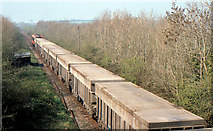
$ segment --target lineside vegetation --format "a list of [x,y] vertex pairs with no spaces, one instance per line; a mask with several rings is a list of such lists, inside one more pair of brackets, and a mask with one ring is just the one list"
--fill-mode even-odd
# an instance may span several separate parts
[[[75,125],[71,116],[66,114],[65,108],[60,97],[53,88],[50,82],[49,82],[45,73],[40,66],[26,65],[28,66],[14,66],[10,64],[12,64],[13,56],[14,52],[23,52],[30,51],[26,42],[24,38],[20,33],[17,28],[8,18],[2,17],[2,42],[3,46],[2,51],[2,77],[3,75],[2,82],[2,118],[3,130],[17,130],[40,129],[77,129]],[[31,61],[34,65],[38,62],[35,57],[31,54]]]
[[120,11],[114,12],[106,11],[92,23],[82,24],[71,24],[66,22],[62,23],[51,21],[47,22],[43,21],[38,22],[35,28],[23,27],[29,34],[34,33],[39,33],[43,35],[48,39],[71,51],[76,53],[92,62],[97,64],[154,93],[185,109],[198,115],[205,119],[208,127],[213,127],[213,114],[212,105],[213,91],[211,87],[212,67],[212,63],[211,58],[212,54],[211,31],[211,13],[212,9],[210,3],[211,2],[192,3],[188,3],[186,8],[178,7],[175,2],[171,6],[172,11],[166,13],[166,17],[156,17],[152,15],[148,17],[142,13],[137,16],[139,17],[133,17],[128,11]]

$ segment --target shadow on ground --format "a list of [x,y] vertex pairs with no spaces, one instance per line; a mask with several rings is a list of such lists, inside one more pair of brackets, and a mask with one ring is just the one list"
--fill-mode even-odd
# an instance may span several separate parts
[[43,67],[44,65],[43,64],[35,63],[30,63],[31,66],[36,66]]

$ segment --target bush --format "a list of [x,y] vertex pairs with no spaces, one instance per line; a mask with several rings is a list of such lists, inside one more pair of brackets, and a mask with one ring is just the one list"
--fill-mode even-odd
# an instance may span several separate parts
[[[51,84],[48,80],[46,75],[42,69],[38,66],[33,66],[29,65],[16,67],[11,65],[12,60],[14,52],[19,51],[30,51],[26,42],[23,36],[19,33],[17,29],[8,19],[3,17],[2,22],[3,30],[2,28],[3,37],[2,41],[3,45],[2,54],[3,59],[2,60],[3,65],[2,68],[3,72],[2,73],[3,78],[2,79],[2,122],[3,130],[7,130],[11,129],[16,130],[42,129],[56,129],[58,128],[65,129],[69,128],[74,129],[76,128],[72,118],[66,114],[66,111],[61,99],[55,92]],[[37,62],[34,56],[31,56],[32,62]]]
[[198,115],[206,120],[206,125],[207,123],[208,127],[211,127],[213,119],[212,113],[213,114],[212,106],[212,102],[213,94],[211,85],[208,81],[210,80],[196,81],[198,82],[191,81],[190,79],[186,79],[185,78],[184,83],[180,84],[179,89],[179,95],[178,93],[179,100],[178,98],[174,99],[176,104],[177,105],[178,105],[193,113]]

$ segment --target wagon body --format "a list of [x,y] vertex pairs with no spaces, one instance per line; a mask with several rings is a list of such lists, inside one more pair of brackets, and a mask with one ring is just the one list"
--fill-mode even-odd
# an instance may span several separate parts
[[46,61],[48,65],[50,65],[50,61],[48,60],[50,60],[49,55],[49,50],[52,49],[60,49],[65,50],[63,48],[55,44],[46,44],[48,45],[43,45],[42,51],[44,52],[43,55],[43,57]]
[[44,53],[43,46],[46,45],[57,45],[43,38],[35,38],[35,49],[38,51],[42,58],[44,57]]
[[74,81],[73,87],[74,87],[73,91],[76,96],[82,101],[85,107],[93,117],[96,117],[96,104],[95,87],[95,83],[98,82],[102,82],[121,81],[125,81],[124,79],[101,67],[95,64],[82,64],[78,65],[74,65],[69,68],[71,68],[70,71],[72,75],[73,73]]
[[204,120],[200,117],[193,114],[187,111],[182,108],[178,107],[159,97],[130,82],[99,82],[95,84],[95,93],[97,97],[97,106],[98,122],[106,128],[117,129],[144,129],[148,130],[153,129],[168,129],[166,130],[181,128],[183,129],[197,127],[204,127]]
[[58,65],[59,76],[66,82],[67,87],[69,87],[69,88],[72,93],[73,86],[72,84],[74,80],[73,77],[73,76],[70,71],[70,66],[78,64],[90,64],[92,63],[74,54],[68,54],[66,55],[58,55],[57,59]]
[[62,55],[73,54],[71,52],[65,49],[61,48],[50,48],[49,51],[48,56],[48,60],[46,61],[48,61],[50,66],[54,72],[58,75],[59,72],[58,71],[57,57],[60,55]]

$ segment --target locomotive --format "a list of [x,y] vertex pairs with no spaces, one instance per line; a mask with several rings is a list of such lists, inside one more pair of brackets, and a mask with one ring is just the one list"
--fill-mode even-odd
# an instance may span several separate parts
[[32,36],[32,44],[34,48],[35,45],[35,38],[43,38],[43,36],[39,34],[32,34],[31,38]]

